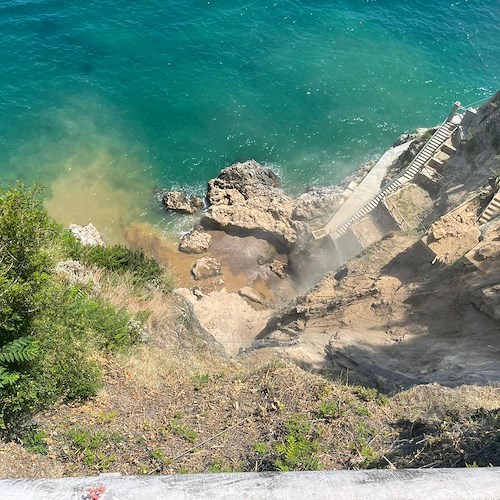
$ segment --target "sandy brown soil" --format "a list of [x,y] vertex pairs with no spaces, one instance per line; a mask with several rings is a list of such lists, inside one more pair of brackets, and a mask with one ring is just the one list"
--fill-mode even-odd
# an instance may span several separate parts
[[[417,236],[399,234],[384,240],[348,264],[348,276],[340,281],[329,275],[299,301],[295,316],[289,312],[288,332],[295,332],[294,345],[289,346],[284,342],[277,350],[289,359],[311,368],[324,368],[349,374],[350,379],[387,388],[432,382],[453,386],[464,383],[485,384],[500,380],[500,353],[498,322],[478,308],[475,293],[487,277],[477,268],[460,263],[451,268],[431,264],[432,254],[425,251]],[[372,289],[375,294],[362,297],[342,307],[329,309],[338,298],[352,296]],[[269,333],[268,340],[281,339],[288,333],[281,327],[278,332]],[[456,238],[460,253],[464,252],[461,238]],[[493,273],[489,278],[498,283],[498,274]]]
[[227,353],[233,356],[238,354],[240,350],[250,347],[255,338],[265,326],[273,310],[253,304],[236,293],[231,293],[224,289],[212,292],[199,299],[188,289],[178,289],[177,293],[181,294],[192,303],[196,315],[202,327],[208,331],[224,348]]

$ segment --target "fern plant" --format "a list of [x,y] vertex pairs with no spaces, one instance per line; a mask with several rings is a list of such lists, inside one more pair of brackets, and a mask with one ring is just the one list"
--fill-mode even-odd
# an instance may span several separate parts
[[19,376],[19,374],[9,371],[5,367],[0,365],[0,389],[12,384],[18,380]]
[[16,339],[3,346],[0,350],[0,364],[5,364],[22,363],[30,361],[34,359],[38,351],[38,345],[32,338],[25,336]]
[[25,337],[20,337],[4,345],[0,350],[0,389],[14,383],[19,378],[19,374],[14,370],[12,369],[12,365],[17,365],[31,361],[35,358],[38,352],[38,345],[32,338],[24,336]]

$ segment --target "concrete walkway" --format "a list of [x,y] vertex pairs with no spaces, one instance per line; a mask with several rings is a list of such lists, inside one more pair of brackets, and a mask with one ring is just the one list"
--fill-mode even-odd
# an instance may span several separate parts
[[400,499],[413,500],[448,500],[495,499],[500,498],[500,467],[488,468],[381,470],[278,473],[249,473],[160,476],[123,476],[106,475],[91,477],[55,479],[9,480],[0,481],[0,497],[18,500],[72,499],[127,500],[154,500],[245,499],[287,500],[294,499],[390,500]]
[[408,142],[387,150],[373,167],[362,181],[356,188],[353,193],[327,223],[323,229],[326,234],[330,233],[348,219],[373,198],[381,190],[381,183],[389,168],[402,153],[407,150],[413,141]]

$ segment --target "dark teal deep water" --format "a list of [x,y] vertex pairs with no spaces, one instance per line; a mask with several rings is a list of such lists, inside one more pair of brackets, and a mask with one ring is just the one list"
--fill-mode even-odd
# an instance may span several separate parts
[[273,165],[282,172],[289,189],[297,191],[311,184],[331,184],[353,171],[365,159],[381,153],[401,132],[442,121],[457,98],[466,104],[485,98],[500,86],[500,0],[439,1],[367,0],[334,1],[320,0],[271,1],[187,0],[3,0],[0,4],[0,170],[3,182],[39,180],[49,187],[48,207],[60,221],[107,221],[123,228],[132,220],[159,220],[153,190],[174,185],[199,190],[223,167],[235,161],[253,158]]

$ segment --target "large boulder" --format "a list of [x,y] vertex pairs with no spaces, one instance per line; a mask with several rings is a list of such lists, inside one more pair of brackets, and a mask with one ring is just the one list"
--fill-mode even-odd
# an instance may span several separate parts
[[209,278],[217,276],[222,274],[220,262],[213,258],[209,257],[204,257],[197,260],[194,265],[191,271],[195,280],[200,280]]
[[292,214],[294,207],[294,201],[283,193],[279,186],[279,178],[272,170],[263,167],[255,161],[248,161],[244,163],[238,163],[223,170],[219,176],[209,182],[207,196],[210,206],[203,216],[202,223],[205,227],[215,227],[226,231],[247,234],[252,234],[258,237],[269,237],[279,243],[289,247],[295,242],[297,222],[292,220]]
[[500,245],[494,242],[490,242],[485,244],[476,250],[475,255],[476,260],[482,261],[490,258],[495,257],[500,254]]
[[82,245],[89,246],[103,246],[105,245],[98,231],[92,223],[85,225],[80,225],[72,224],[68,227],[70,231],[74,236]]
[[305,221],[313,221],[327,218],[340,207],[345,200],[343,193],[343,189],[339,187],[311,187],[304,193],[297,198],[295,202],[295,206],[292,215],[293,219]]
[[182,252],[190,254],[198,254],[207,251],[210,246],[213,237],[209,234],[195,230],[193,230],[182,237],[180,242],[179,249]]
[[166,208],[171,211],[187,214],[193,214],[199,211],[203,206],[203,200],[198,197],[189,197],[186,193],[178,191],[169,191],[163,194],[163,202]]

